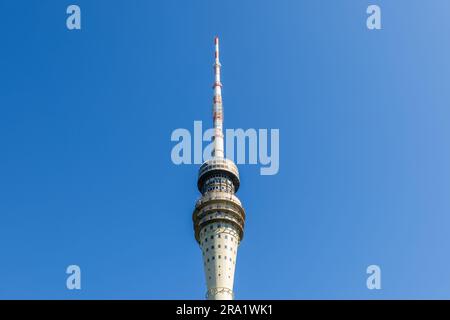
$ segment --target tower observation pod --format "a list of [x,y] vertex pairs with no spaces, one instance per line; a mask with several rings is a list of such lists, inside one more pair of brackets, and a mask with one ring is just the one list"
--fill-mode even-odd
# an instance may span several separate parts
[[220,74],[221,66],[219,59],[219,39],[215,36],[215,55],[214,72],[215,78],[213,86],[214,91],[213,104],[214,145],[212,154],[212,158],[203,163],[199,169],[197,186],[202,195],[196,203],[193,215],[195,237],[202,251],[204,269],[207,287],[206,298],[210,300],[230,300],[234,298],[233,287],[238,248],[244,233],[245,212],[240,201],[235,195],[239,188],[240,182],[238,170],[234,162],[224,157],[223,120],[223,115]]

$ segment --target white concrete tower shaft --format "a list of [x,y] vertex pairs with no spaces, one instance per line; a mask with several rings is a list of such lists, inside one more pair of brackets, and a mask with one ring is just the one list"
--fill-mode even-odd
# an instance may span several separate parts
[[219,39],[215,37],[215,55],[214,72],[215,76],[213,106],[214,138],[214,150],[213,157],[202,164],[199,170],[197,186],[202,195],[196,204],[193,214],[195,237],[202,251],[203,260],[207,289],[206,298],[212,300],[230,300],[234,298],[233,289],[235,268],[238,248],[244,234],[245,212],[240,201],[235,195],[240,185],[239,173],[237,167],[231,160],[224,158],[223,123],[223,116],[220,75],[221,67],[219,59]]

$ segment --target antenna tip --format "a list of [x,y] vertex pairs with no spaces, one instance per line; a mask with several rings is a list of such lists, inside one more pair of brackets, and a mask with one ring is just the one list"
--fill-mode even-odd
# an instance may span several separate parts
[[218,44],[219,40],[219,37],[217,36],[215,36],[214,40],[215,44]]

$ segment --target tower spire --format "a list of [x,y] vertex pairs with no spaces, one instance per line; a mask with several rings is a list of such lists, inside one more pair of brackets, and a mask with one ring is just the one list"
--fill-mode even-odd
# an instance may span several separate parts
[[214,40],[215,44],[215,57],[214,70],[215,80],[213,86],[214,91],[213,102],[213,113],[214,135],[214,142],[213,157],[222,158],[224,157],[224,150],[223,127],[223,114],[222,99],[221,90],[222,86],[220,78],[221,66],[219,58],[219,38],[216,36]]

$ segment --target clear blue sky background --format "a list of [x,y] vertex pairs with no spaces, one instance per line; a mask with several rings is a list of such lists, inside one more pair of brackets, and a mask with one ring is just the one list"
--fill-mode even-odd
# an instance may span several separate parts
[[[450,298],[450,43],[449,0],[418,1],[315,1],[105,1],[33,1],[1,0],[0,13],[0,298],[71,298],[203,299],[205,290],[201,253],[194,239],[191,215],[198,192],[196,188],[197,165],[174,166],[170,159],[172,131],[177,128],[192,129],[194,119],[211,124],[213,36],[220,35],[223,70],[225,122],[227,128],[280,128],[280,172],[274,176],[259,176],[259,166],[241,165],[242,186],[238,194],[247,209],[246,233],[238,254],[235,289],[237,299],[368,298]],[[82,9],[82,31],[67,31],[65,23],[67,5],[77,3]],[[67,291],[65,268],[72,263],[82,268],[82,291]],[[382,291],[369,291],[366,287],[366,266],[377,263],[382,269]],[[383,31],[366,30],[366,7],[374,3],[381,6]]]

